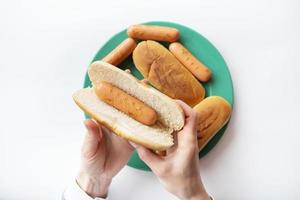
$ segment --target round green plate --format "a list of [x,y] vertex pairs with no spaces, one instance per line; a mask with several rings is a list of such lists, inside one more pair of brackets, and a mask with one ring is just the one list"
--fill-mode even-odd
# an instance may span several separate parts
[[[233,106],[233,88],[230,73],[225,62],[223,58],[215,47],[205,38],[201,35],[195,31],[189,28],[179,24],[168,22],[149,22],[144,24],[153,25],[158,25],[172,27],[176,28],[181,32],[180,41],[185,47],[191,51],[194,56],[195,56],[210,68],[212,72],[212,79],[208,82],[203,84],[206,90],[206,96],[212,96],[214,95],[221,96],[227,100]],[[125,29],[115,35],[106,42],[100,49],[97,53],[93,60],[94,61],[102,59],[106,55],[125,39],[128,37]],[[226,130],[227,124],[210,140],[210,141],[205,147],[199,154],[199,158],[201,158],[207,154],[218,142]],[[123,62],[118,66],[122,69],[130,69],[133,75],[139,79],[144,78],[134,66],[131,55]],[[145,170],[150,170],[148,166],[139,158],[137,153],[135,151],[127,165],[138,169]],[[84,82],[84,87],[92,86],[90,80],[87,74],[86,74]],[[161,43],[167,47],[168,43]],[[86,115],[87,119],[89,117]]]

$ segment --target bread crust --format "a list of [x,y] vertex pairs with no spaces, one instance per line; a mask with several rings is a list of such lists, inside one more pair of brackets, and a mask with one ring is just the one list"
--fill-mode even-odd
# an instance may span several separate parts
[[[175,130],[179,130],[183,127],[184,123],[184,114],[182,108],[171,98],[157,90],[156,89],[141,83],[141,82],[132,75],[127,73],[120,69],[108,63],[97,61],[92,63],[89,69],[88,73],[93,85],[97,85],[102,81],[106,81],[110,83],[131,95],[135,97],[154,109],[158,115],[158,120],[161,120],[163,124],[169,126]],[[173,116],[168,115],[172,111]],[[171,123],[176,122],[177,123]]]
[[197,112],[198,116],[197,126],[198,142],[198,146],[200,152],[205,146],[213,137],[228,121],[230,117],[231,113],[231,107],[229,103],[223,98],[218,96],[212,96],[205,98],[203,101],[196,105],[193,109]]
[[137,98],[154,109],[158,115],[158,120],[153,126],[147,126],[133,119],[124,113],[121,112],[109,105],[99,99],[92,88],[85,88],[77,91],[73,94],[73,98],[77,105],[86,113],[94,119],[118,135],[126,139],[151,149],[161,151],[173,146],[173,140],[172,133],[181,129],[184,124],[184,114],[182,109],[174,100],[153,88],[143,84],[133,76],[114,66],[101,61],[97,61],[92,63],[89,69],[89,76],[94,86],[101,81],[106,81],[118,87],[129,94]]
[[193,106],[200,102],[204,98],[205,94],[205,90],[204,88],[191,73],[191,72],[186,69],[166,48],[157,42],[149,40],[147,41],[140,42],[133,52],[133,59],[134,63],[137,68],[148,81],[159,90],[163,93],[174,99],[179,99],[185,102],[191,106]]
[[164,145],[163,143],[159,144],[160,143],[154,143],[150,141],[140,139],[140,138],[132,136],[121,130],[120,130],[112,124],[107,122],[105,119],[98,115],[97,115],[90,111],[90,109],[85,106],[78,101],[74,99],[75,103],[87,114],[93,119],[94,119],[99,123],[107,128],[117,135],[123,138],[133,142],[137,144],[141,145],[150,149],[157,150],[159,151],[164,150],[172,146],[172,144],[170,145]]

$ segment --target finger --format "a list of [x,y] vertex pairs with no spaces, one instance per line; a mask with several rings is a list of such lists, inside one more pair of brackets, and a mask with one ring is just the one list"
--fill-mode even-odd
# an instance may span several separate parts
[[129,143],[135,150],[137,147],[138,146],[134,143],[130,141],[129,142]]
[[138,144],[136,149],[140,158],[154,171],[159,167],[161,162],[162,162],[162,158],[154,153],[150,150],[142,146],[139,145]]
[[181,130],[178,134],[178,145],[176,150],[183,149],[181,148],[186,148],[195,147],[195,146],[197,142],[197,135],[196,130],[194,130],[190,128],[188,128]]
[[129,74],[131,74],[131,70],[130,69],[126,69],[125,72]]
[[197,136],[196,127],[197,114],[196,113],[193,109],[183,102],[178,100],[177,101],[177,102],[182,108],[184,112],[186,117],[185,120],[185,124],[183,128],[179,133],[178,131],[178,146],[182,146],[186,147],[190,145],[195,145],[196,143]]
[[178,146],[178,140],[177,133],[174,133],[173,135],[174,141],[174,145],[172,146],[168,149],[167,148],[167,152],[166,155],[170,155],[174,152],[175,152]]
[[196,129],[196,126],[197,114],[192,108],[182,101],[180,100],[176,100],[176,102],[180,105],[184,112],[185,116],[185,124],[184,128],[189,128]]
[[146,79],[142,79],[141,82],[142,84],[147,85],[148,85],[148,80]]
[[159,150],[155,150],[154,153],[159,156],[166,156],[167,152],[166,150],[160,151]]
[[88,136],[96,138],[99,142],[100,141],[102,137],[102,133],[101,126],[95,121],[91,119],[88,119],[84,121],[84,124],[88,132]]
[[176,100],[176,101],[180,106],[183,110],[185,115],[186,118],[187,116],[187,118],[191,116],[193,113],[193,109],[188,105],[184,102],[180,100]]
[[99,130],[99,125],[95,122],[92,120],[89,119],[84,121],[84,124],[87,130],[82,147],[82,156],[87,159],[91,159],[96,153],[98,149],[99,143],[100,142],[102,137],[102,132],[100,128]]
[[197,133],[197,139],[200,139],[201,135],[200,136],[201,124],[204,124],[202,123],[201,122],[200,113],[196,112],[196,126],[195,124]]
[[[190,146],[195,145],[197,140],[197,132],[195,126],[193,124],[195,123],[186,123],[184,127],[181,131],[179,131],[177,136],[178,140],[178,147],[180,148],[184,147],[186,148]],[[189,119],[192,120],[196,120],[194,119]]]
[[[113,144],[111,143],[116,143],[118,147],[119,146],[123,146],[125,148],[126,146],[129,150],[133,151],[135,149],[132,145],[131,146],[127,140],[119,136],[106,127],[105,126],[105,125],[100,122],[98,122],[99,126],[99,130],[100,129],[102,130],[102,134],[105,139],[105,140],[102,141],[105,142],[107,147],[109,147]],[[102,145],[101,143],[100,145]]]
[[99,124],[99,128],[102,132],[102,135],[107,135],[112,134],[110,130],[106,127],[105,128],[105,124],[104,126],[101,122],[96,122]]

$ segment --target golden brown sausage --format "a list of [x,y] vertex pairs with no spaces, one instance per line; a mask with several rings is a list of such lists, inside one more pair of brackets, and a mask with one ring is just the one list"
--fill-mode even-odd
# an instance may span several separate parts
[[180,36],[180,32],[176,29],[174,28],[161,26],[145,25],[133,25],[128,28],[127,33],[129,37],[145,40],[154,40],[161,41],[174,42],[178,40]]
[[128,115],[134,119],[146,125],[152,125],[156,122],[157,118],[157,114],[156,111],[136,98],[128,94],[122,90],[115,86],[107,82],[102,81],[97,85],[94,88],[95,92],[99,99],[121,111]]
[[140,42],[133,52],[133,59],[134,63],[137,68],[148,81],[159,90],[163,93],[174,99],[179,99],[185,102],[191,106],[193,106],[200,102],[204,98],[205,94],[205,90],[203,86],[198,81],[176,58],[163,46],[157,42],[149,40],[147,41]]
[[207,67],[202,63],[195,57],[181,44],[177,42],[175,42],[170,44],[169,49],[174,56],[199,80],[204,82],[208,81],[211,77],[211,72],[208,67]]
[[136,44],[135,40],[131,38],[127,38],[107,55],[101,60],[103,61],[116,66],[116,65],[120,64],[123,61],[132,53],[136,46]]
[[198,116],[197,128],[198,138],[198,142],[199,152],[209,141],[226,123],[229,119],[231,114],[231,107],[229,103],[224,99],[222,97],[216,96],[211,96],[206,98],[194,107],[193,109],[197,112]]

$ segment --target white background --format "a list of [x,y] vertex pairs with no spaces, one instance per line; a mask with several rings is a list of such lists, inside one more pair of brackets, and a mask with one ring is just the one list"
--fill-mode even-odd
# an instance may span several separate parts
[[[71,98],[72,92],[81,87],[86,68],[98,49],[109,37],[132,24],[157,20],[171,21],[183,24],[196,30],[209,39],[220,51],[229,66],[233,79],[235,95],[235,106],[231,122],[223,138],[218,144],[201,162],[201,174],[208,191],[217,199],[239,200],[268,199],[300,199],[300,162],[299,158],[300,146],[300,132],[299,128],[300,98],[300,0],[256,0],[172,1],[155,0],[147,1],[124,1],[32,0],[1,0],[0,15],[0,200],[59,199],[65,187],[73,180],[78,168],[81,142],[85,131],[82,124],[83,114],[74,104]],[[110,192],[111,199],[177,199],[165,191],[152,173],[144,172],[125,167],[114,180]]]

